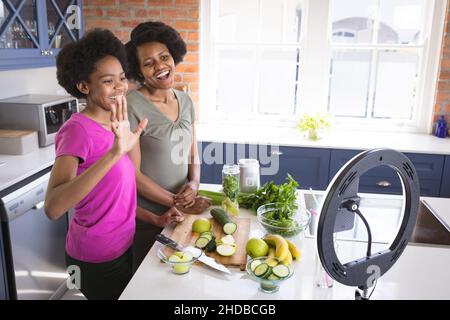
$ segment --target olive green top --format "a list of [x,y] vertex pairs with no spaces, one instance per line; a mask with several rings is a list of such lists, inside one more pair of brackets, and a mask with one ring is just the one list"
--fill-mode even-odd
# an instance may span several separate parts
[[[176,194],[188,178],[188,167],[193,136],[193,123],[195,119],[195,110],[191,99],[188,94],[177,90],[173,90],[178,101],[178,120],[172,121],[165,115],[150,101],[141,93],[136,90],[132,90],[127,96],[128,112],[131,129],[134,131],[142,119],[147,118],[148,124],[140,138],[141,160],[141,172],[150,178],[162,187]],[[158,214],[165,212],[168,208],[138,196],[138,204],[144,208]]]

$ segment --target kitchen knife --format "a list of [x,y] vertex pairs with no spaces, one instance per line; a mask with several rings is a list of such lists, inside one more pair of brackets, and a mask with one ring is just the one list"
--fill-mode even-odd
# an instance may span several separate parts
[[[201,250],[200,249],[192,247],[193,246],[184,247],[177,243],[173,240],[169,238],[162,234],[157,234],[156,236],[156,240],[161,243],[167,245],[172,248],[176,250],[183,251],[196,251]],[[212,268],[229,274],[231,273],[225,266],[217,262],[213,258],[206,256],[203,252],[198,260]]]

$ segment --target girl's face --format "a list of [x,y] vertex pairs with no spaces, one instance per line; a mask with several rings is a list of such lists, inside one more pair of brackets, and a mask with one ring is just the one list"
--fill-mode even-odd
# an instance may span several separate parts
[[138,46],[137,51],[140,69],[140,71],[144,77],[146,86],[156,89],[169,89],[174,85],[175,67],[174,60],[167,47],[165,44],[158,42],[149,42]]
[[126,94],[128,87],[128,82],[121,64],[118,59],[112,56],[106,56],[97,62],[95,71],[89,75],[89,82],[85,84],[88,89],[88,93],[87,95],[89,100],[96,105],[107,111],[111,111],[111,105],[116,104],[116,98]]

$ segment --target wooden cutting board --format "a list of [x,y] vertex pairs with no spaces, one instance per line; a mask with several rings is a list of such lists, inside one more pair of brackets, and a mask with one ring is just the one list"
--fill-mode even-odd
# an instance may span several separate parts
[[[225,257],[221,256],[215,252],[205,253],[209,256],[214,258],[217,262],[230,267],[238,267],[242,270],[245,270],[245,266],[247,261],[246,247],[246,243],[249,237],[250,225],[250,218],[233,218],[234,222],[236,222],[238,226],[237,231],[232,235],[236,242],[237,248],[236,252],[231,257]],[[176,226],[172,234],[168,236],[173,240],[184,246],[189,246],[187,245],[195,246],[195,242],[200,234],[192,232],[192,223],[200,216],[196,215],[191,215],[185,214],[185,220]],[[225,235],[219,223],[214,218],[210,217],[209,219],[211,223],[212,227],[211,231],[213,232],[217,240],[220,240]]]

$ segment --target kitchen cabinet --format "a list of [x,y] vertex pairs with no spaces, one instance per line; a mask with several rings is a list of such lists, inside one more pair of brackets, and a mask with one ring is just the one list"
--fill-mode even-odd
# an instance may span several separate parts
[[[223,163],[237,163],[240,158],[258,158],[261,168],[261,184],[272,180],[278,184],[284,183],[288,172],[299,182],[301,189],[325,190],[334,176],[345,163],[362,150],[350,150],[319,148],[289,147],[285,146],[220,143],[204,142],[200,144],[207,153],[203,153],[201,183],[221,183],[221,172]],[[450,197],[450,156],[427,154],[404,153],[412,161],[418,173],[422,196],[437,197]],[[403,194],[401,182],[394,170],[388,167],[377,167],[367,172],[360,178],[359,192],[389,194]]]
[[441,197],[450,198],[450,156],[446,156],[445,161],[445,163],[442,176],[441,190],[440,195]]
[[202,142],[198,142],[198,151],[201,164],[201,183],[210,183],[221,184],[221,173],[223,165],[224,153],[224,143]]
[[272,180],[278,184],[284,183],[289,172],[299,183],[301,188],[312,188],[318,190],[325,190],[328,180],[330,150],[326,149],[302,148],[266,145],[219,143],[203,142],[199,147],[199,151],[201,155],[201,183],[221,183],[221,172],[223,164],[237,164],[240,158],[256,158],[260,161],[261,184]]
[[288,172],[298,182],[301,189],[325,190],[327,186],[328,182],[329,163],[330,153],[329,149],[276,146],[271,146],[259,145],[258,156],[261,166],[261,184],[271,180],[278,184],[285,183]]
[[46,0],[42,1],[30,0],[1,0],[0,5],[0,70],[6,70],[52,66],[55,65],[55,58],[61,47],[80,38],[83,33],[82,0]]
[[[404,153],[413,163],[418,173],[421,189],[421,196],[427,196],[438,197],[440,193],[441,178],[444,162],[444,156],[440,155],[432,155]],[[401,182],[394,170],[386,166],[382,166],[370,170],[360,177],[359,190],[361,192],[390,194],[403,194]],[[356,155],[362,151],[355,150],[332,150],[330,164],[330,181],[339,170],[345,163]]]

